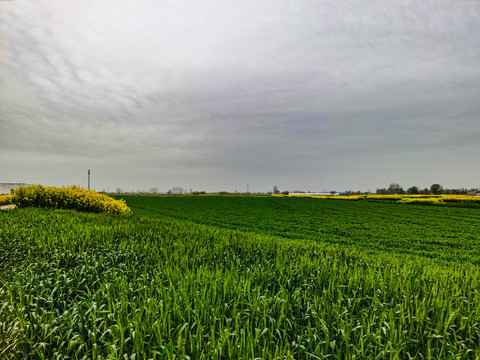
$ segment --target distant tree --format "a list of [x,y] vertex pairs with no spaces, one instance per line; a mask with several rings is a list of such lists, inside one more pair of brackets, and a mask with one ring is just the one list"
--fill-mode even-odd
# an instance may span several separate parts
[[439,184],[432,184],[430,188],[430,192],[435,195],[437,195],[442,193],[443,187]]
[[467,189],[463,188],[451,189],[446,189],[444,188],[442,193],[446,194],[461,195],[467,194]]
[[333,191],[330,191],[330,193],[332,196],[335,195],[336,191],[335,190],[331,190]]
[[427,188],[425,188],[419,191],[419,193],[423,195],[428,195],[430,194],[430,190]]
[[387,191],[388,194],[403,194],[405,193],[403,189],[400,185],[395,183],[391,183],[388,188]]
[[387,194],[387,189],[385,188],[377,188],[376,190],[376,194],[379,195],[383,195]]
[[283,195],[289,195],[289,191],[284,191],[280,193]]
[[418,194],[419,194],[419,188],[417,186],[413,186],[408,189],[407,190],[407,194],[411,195]]
[[274,185],[273,188],[273,194],[280,194],[280,191],[277,185]]

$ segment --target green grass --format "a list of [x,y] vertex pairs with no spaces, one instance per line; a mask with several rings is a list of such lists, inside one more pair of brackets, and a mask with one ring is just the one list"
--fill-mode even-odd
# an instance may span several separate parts
[[[340,247],[340,242],[327,243],[325,239],[315,241],[314,232],[306,231],[305,236],[284,236],[298,233],[290,229],[277,236],[257,214],[264,213],[266,218],[276,211],[267,203],[231,203],[235,211],[244,211],[244,217],[233,216],[221,224],[222,211],[226,214],[227,203],[206,205],[169,202],[159,206],[144,197],[144,211],[132,201],[127,199],[135,214],[131,217],[42,209],[20,209],[0,213],[0,358],[11,359],[254,359],[478,359],[480,355],[480,268],[471,262],[460,263],[454,261],[438,263],[418,252],[412,260],[394,254],[395,248],[366,254],[364,245]],[[312,220],[327,210],[330,216],[337,216],[338,224],[347,228],[350,218],[342,213],[361,211],[346,207],[346,202],[327,202]],[[175,216],[176,206],[189,214],[185,218],[200,222],[202,206],[219,224],[203,225],[165,217],[167,209]],[[378,216],[379,225],[390,216],[390,206],[380,215],[381,203],[375,212],[364,212],[364,218]],[[232,230],[235,221],[246,224],[249,216],[258,218],[256,225],[241,225],[249,232]],[[313,210],[311,204],[293,206],[298,218]],[[285,202],[275,202],[279,217],[285,219],[289,208]],[[418,216],[432,208],[409,206],[410,211]],[[444,221],[452,217],[451,208],[441,208]],[[465,223],[465,234],[475,234],[474,230]],[[380,234],[385,224],[377,227]]]
[[129,196],[124,198],[135,213],[155,217],[169,217],[217,227],[241,230],[293,239],[315,241],[320,243],[335,244],[342,248],[347,247],[359,249],[374,254],[382,253],[403,254],[408,256],[430,258],[436,261],[468,263],[480,265],[480,209],[414,205],[404,206],[389,202],[350,201],[323,199],[272,197],[257,197],[179,196],[175,197],[155,196]]

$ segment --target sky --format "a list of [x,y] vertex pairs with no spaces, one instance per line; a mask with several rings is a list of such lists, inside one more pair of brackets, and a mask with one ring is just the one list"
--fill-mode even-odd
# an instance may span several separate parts
[[0,182],[13,182],[87,186],[87,170],[91,169],[91,185],[98,190],[147,190],[156,186],[162,192],[174,187],[211,191],[246,191],[270,192],[275,184],[283,191],[372,190],[397,182],[405,188],[415,185],[423,188],[437,182],[446,187],[480,187],[480,0],[375,1],[333,0],[312,1],[262,0],[0,0]]

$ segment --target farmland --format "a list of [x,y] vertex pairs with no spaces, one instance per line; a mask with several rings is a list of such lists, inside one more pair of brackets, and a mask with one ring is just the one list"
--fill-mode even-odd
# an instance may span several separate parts
[[61,210],[28,208],[0,212],[0,358],[73,359],[203,359],[354,359],[476,359],[480,357],[480,246],[479,209],[396,204],[381,202],[356,202],[318,199],[258,197],[132,197],[124,197],[134,214],[129,216]]
[[412,205],[404,206],[389,202],[357,202],[323,199],[272,197],[224,197],[216,196],[196,197],[182,196],[178,197],[130,196],[125,198],[129,206],[138,214],[163,217],[170,217],[223,228],[236,229],[291,239],[306,240],[358,249],[372,253],[391,253],[450,261],[464,262],[480,265],[480,209],[460,208],[445,208],[432,206]]

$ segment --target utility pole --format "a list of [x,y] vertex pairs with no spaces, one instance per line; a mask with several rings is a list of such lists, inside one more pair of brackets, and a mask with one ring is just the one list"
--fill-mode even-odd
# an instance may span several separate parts
[[90,170],[88,170],[88,190],[90,190]]
[[249,192],[249,184],[247,184],[247,195]]

